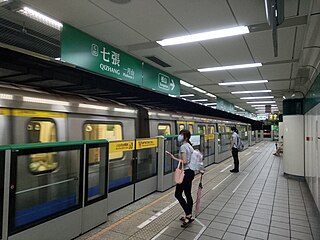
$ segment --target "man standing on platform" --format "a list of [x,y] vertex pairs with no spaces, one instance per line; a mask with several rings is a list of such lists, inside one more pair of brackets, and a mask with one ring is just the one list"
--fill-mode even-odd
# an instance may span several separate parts
[[238,130],[234,127],[231,127],[232,135],[231,148],[232,154],[234,161],[234,169],[230,170],[230,172],[235,173],[239,172],[239,166],[238,149],[240,141],[238,134]]

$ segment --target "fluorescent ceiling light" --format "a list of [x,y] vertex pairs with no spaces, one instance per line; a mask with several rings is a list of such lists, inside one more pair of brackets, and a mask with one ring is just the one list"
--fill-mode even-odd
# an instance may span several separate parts
[[195,87],[191,88],[201,93],[207,93],[207,92],[197,87]]
[[285,95],[284,97],[283,95],[283,99],[286,99]]
[[128,113],[135,113],[135,110],[122,108],[114,108],[114,111]]
[[216,104],[218,103],[207,103],[203,105],[207,106],[218,105]]
[[186,94],[184,95],[180,95],[180,97],[192,97],[196,95],[193,94]]
[[271,99],[275,97],[273,96],[261,96],[259,97],[243,97],[239,99]]
[[259,103],[264,104],[268,104],[275,103],[275,101],[264,101],[258,102],[260,101],[256,102],[247,102],[247,104],[261,104]]
[[192,100],[192,102],[205,102],[209,100],[207,99],[195,99],[197,100]]
[[28,102],[44,104],[48,104],[59,105],[67,106],[71,105],[68,103],[70,102],[62,101],[47,99],[39,98],[29,97],[25,97],[24,95],[23,100],[23,101]]
[[107,110],[110,108],[108,107],[98,105],[84,104],[79,104],[79,107],[82,108],[87,108],[101,110]]
[[255,90],[253,91],[239,91],[231,92],[231,94],[240,94],[255,93],[264,93],[271,92],[271,90]]
[[156,115],[161,116],[167,117],[171,115],[164,113],[159,113]]
[[207,96],[215,98],[217,97],[215,95],[210,93],[206,93]]
[[238,27],[230,28],[200,33],[171,38],[166,39],[159,41],[155,41],[162,46],[166,46],[173,45],[188,43],[193,42],[203,41],[213,39],[226,37],[231,36],[239,35],[249,33],[249,30],[247,26],[240,26]]
[[[251,107],[264,107],[268,104],[261,104],[259,105],[251,105]],[[272,104],[271,107],[277,107],[277,105],[276,104]]]
[[42,23],[46,25],[56,29],[60,31],[63,26],[63,24],[49,17],[45,16],[45,15],[27,7],[23,7],[23,9],[18,10],[18,13],[22,14],[32,19]]
[[13,95],[7,94],[0,94],[0,99],[9,100],[13,100]]
[[252,81],[248,81],[232,82],[228,82],[218,83],[218,85],[235,85],[250,84],[265,83],[269,81],[267,80],[254,80]]
[[178,97],[176,95],[168,94],[168,96],[173,97]]
[[188,87],[192,88],[195,86],[193,85],[188,83],[182,80],[180,80],[180,84],[185,86]]
[[246,68],[259,67],[263,65],[260,63],[251,63],[249,64],[233,65],[228,66],[216,67],[207,68],[197,69],[199,72],[204,72],[219,71],[223,70],[240,69]]

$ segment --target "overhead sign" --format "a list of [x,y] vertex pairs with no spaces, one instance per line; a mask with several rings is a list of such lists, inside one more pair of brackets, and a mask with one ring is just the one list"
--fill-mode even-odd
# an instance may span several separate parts
[[143,86],[144,86],[151,89],[165,93],[178,96],[179,94],[180,96],[180,79],[177,78],[152,66],[148,64],[144,63],[143,68]]
[[144,149],[156,147],[158,146],[158,139],[156,138],[154,139],[146,139],[136,140],[136,148],[137,150],[142,149]]
[[117,79],[125,81],[137,85],[142,85],[142,61],[139,60],[125,53],[124,52],[96,39],[89,35],[69,25],[64,24],[61,36],[61,60],[68,62],[88,70]]
[[217,97],[217,109],[224,111],[233,113],[234,111],[234,105],[227,101],[222,99],[222,98]]
[[109,142],[109,153],[121,152],[126,151],[130,151],[135,149],[135,141],[119,141],[115,142]]

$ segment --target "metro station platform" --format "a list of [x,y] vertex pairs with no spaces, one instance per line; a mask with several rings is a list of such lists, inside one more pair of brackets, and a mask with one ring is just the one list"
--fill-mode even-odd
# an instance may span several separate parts
[[[200,214],[188,228],[182,228],[179,218],[183,215],[182,209],[174,197],[174,188],[162,193],[158,192],[152,194],[109,215],[106,223],[75,239],[82,240],[87,239],[91,240],[106,239],[118,240],[129,239],[155,239],[159,240],[184,239],[191,239],[214,240],[218,239],[233,240],[247,240],[262,239],[277,240],[296,239],[307,240],[311,239],[316,240],[320,239],[320,216],[307,185],[303,180],[285,178],[282,169],[281,158],[273,155],[275,148],[274,143],[266,142],[261,142],[240,153],[239,154],[241,168],[239,173],[230,173],[229,171],[233,166],[233,159],[231,158],[219,164],[215,164],[208,167],[204,176],[202,193]],[[193,182],[193,196],[195,202],[200,175],[197,175]]]

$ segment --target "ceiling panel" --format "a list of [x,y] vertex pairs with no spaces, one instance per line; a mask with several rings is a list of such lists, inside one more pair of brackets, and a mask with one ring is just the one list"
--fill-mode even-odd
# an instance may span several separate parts
[[[244,86],[245,90],[249,91],[258,90],[265,90],[267,89],[265,84],[248,84],[246,85],[242,85]],[[265,95],[265,93],[260,93],[263,95]]]
[[204,86],[201,86],[201,88],[203,88],[205,90],[214,94],[221,93],[226,93],[225,89],[218,85],[208,85]]
[[156,1],[144,0],[132,1],[127,4],[117,4],[110,1],[102,0],[89,0],[107,12],[110,13],[118,19],[132,28],[152,41],[161,40],[165,38],[187,34],[186,30]]
[[202,46],[198,43],[189,43],[191,44],[186,44],[171,46],[165,47],[166,51],[168,51],[193,69],[197,69],[202,67],[203,66],[211,64],[218,65],[218,64]]
[[254,57],[255,62],[271,62],[276,61],[287,60],[292,59],[292,55],[293,47],[295,32],[295,26],[290,28],[284,28],[278,29],[278,57],[274,57],[273,43],[272,38],[272,34],[271,30],[268,31],[256,32],[249,34],[244,35],[249,45],[250,50]]
[[173,0],[158,0],[188,31],[192,33],[196,33],[204,31],[208,31],[230,27],[234,27],[238,25],[237,24],[227,3],[227,1],[223,0],[201,0],[201,2],[194,0]]
[[[249,25],[263,23],[267,22],[266,18],[264,1],[250,0],[240,0],[242,1],[236,0],[229,0],[229,2],[234,12],[239,25]],[[254,9],[254,11],[251,10]]]
[[[144,61],[154,66],[170,73],[172,73],[176,71],[182,71],[191,70],[189,67],[164,50],[165,49],[159,48],[155,48],[151,49],[147,49],[132,51],[133,54],[139,57]],[[144,57],[146,57],[147,56],[154,56],[158,58],[168,64],[172,66],[170,67],[164,68]]]
[[244,91],[247,90],[243,87],[246,85],[237,85],[231,86],[232,85],[228,86],[220,86],[224,89],[225,89],[226,92],[240,91]]
[[[285,14],[285,18],[294,17],[292,16],[297,16],[298,8],[298,6],[299,0],[284,0],[284,6]],[[302,0],[304,1],[306,0]]]
[[288,79],[290,78],[291,68],[291,63],[287,63],[283,64],[265,65],[259,68],[261,73],[263,77],[263,79],[271,80],[274,79]]
[[266,83],[268,89],[273,90],[288,90],[290,85],[290,81],[268,81],[270,82]]
[[148,40],[130,28],[119,21],[114,21],[110,22],[104,23],[88,26],[80,29],[95,37],[103,41],[112,43],[116,46],[122,46],[134,44],[142,43],[147,41]]
[[104,22],[108,22],[116,19],[104,11],[100,9],[88,1],[70,0],[67,1],[63,0],[22,0],[24,2],[33,7],[33,8],[54,18],[57,20],[65,22],[70,24],[78,28]]
[[298,26],[297,29],[296,39],[295,44],[294,55],[294,59],[298,59],[300,56],[303,46],[302,47],[303,42],[306,29],[306,26],[304,25],[300,26]]
[[[309,11],[310,5],[311,0],[302,0],[304,1],[300,1],[299,15],[301,16],[302,15],[307,15]],[[319,0],[318,3],[320,4]]]
[[212,81],[213,83],[217,83],[225,81],[234,81],[234,78],[226,71],[216,71],[212,72],[205,72],[201,74],[206,77]]
[[199,86],[199,85],[206,84],[212,84],[212,82],[205,77],[199,73],[198,72],[195,72],[191,73],[186,73],[176,74],[174,75],[186,81],[191,84]]
[[[217,39],[210,41],[204,42],[202,43],[209,52],[219,61],[221,65],[229,65],[238,64],[249,63],[253,62],[252,58],[242,36],[235,36],[233,37]],[[210,67],[213,65],[209,63],[207,64],[209,65],[205,65],[202,67]]]
[[259,73],[258,68],[248,68],[250,69],[245,69],[229,70],[233,77],[234,76],[237,80],[242,81],[257,80],[261,80],[261,75]]

